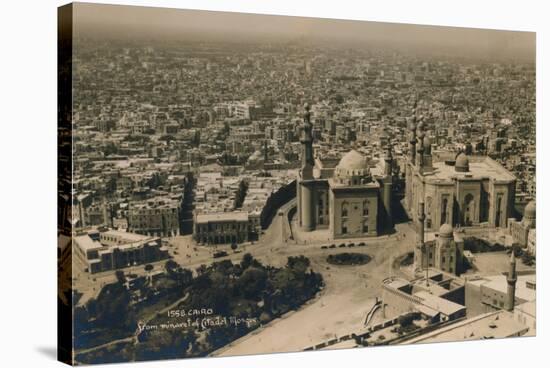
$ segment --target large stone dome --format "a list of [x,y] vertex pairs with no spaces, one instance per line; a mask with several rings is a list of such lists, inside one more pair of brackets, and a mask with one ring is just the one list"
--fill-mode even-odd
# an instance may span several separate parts
[[468,172],[469,170],[469,160],[467,156],[462,152],[461,151],[456,158],[455,163],[455,170],[458,172]]
[[365,156],[355,150],[352,150],[343,156],[338,164],[335,169],[335,177],[342,180],[346,179],[359,178],[364,178],[368,177],[370,173],[369,169],[368,160]]
[[356,150],[352,150],[345,154],[342,158],[336,168],[342,169],[349,170],[360,170],[368,168],[368,163],[367,158]]

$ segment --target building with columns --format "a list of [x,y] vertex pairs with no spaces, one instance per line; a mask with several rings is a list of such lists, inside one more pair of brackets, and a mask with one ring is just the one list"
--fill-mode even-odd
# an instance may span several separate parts
[[506,228],[514,206],[516,177],[488,156],[467,156],[463,151],[456,154],[440,152],[435,153],[430,140],[425,131],[422,116],[416,124],[416,115],[409,120],[409,150],[405,164],[405,180],[406,184],[405,197],[405,207],[413,221],[418,222],[420,202],[425,205],[425,231],[435,231],[445,224],[455,227],[460,226],[483,226],[501,228]]
[[301,166],[297,183],[297,215],[300,228],[304,231],[311,231],[328,228],[333,239],[369,236],[377,236],[382,231],[392,226],[391,210],[392,194],[392,167],[393,159],[390,147],[381,163],[382,169],[373,174],[368,158],[356,150],[351,150],[342,157],[338,163],[314,157],[312,127],[309,108],[306,104],[300,140],[302,145]]

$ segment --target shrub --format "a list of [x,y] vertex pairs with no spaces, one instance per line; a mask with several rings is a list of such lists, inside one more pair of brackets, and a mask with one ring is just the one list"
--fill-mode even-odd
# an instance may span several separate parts
[[327,257],[327,262],[331,264],[338,265],[363,265],[368,263],[371,259],[370,255],[359,253],[341,253],[339,254],[332,254]]

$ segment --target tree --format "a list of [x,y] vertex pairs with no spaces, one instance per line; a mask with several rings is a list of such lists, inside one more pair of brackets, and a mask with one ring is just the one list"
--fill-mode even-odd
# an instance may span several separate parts
[[95,306],[97,319],[98,323],[106,327],[135,328],[135,315],[130,306],[131,296],[128,290],[119,283],[105,285],[101,291],[96,300]]
[[238,247],[237,243],[233,242],[231,245],[231,249],[234,251],[236,251]]
[[254,267],[248,267],[239,278],[237,282],[237,288],[246,298],[256,300],[260,297],[266,286],[267,277],[267,273],[265,270]]
[[310,264],[310,260],[306,257],[302,255],[295,257],[288,257],[287,266],[293,271],[300,274],[305,273]]
[[196,270],[198,275],[204,275],[208,271],[208,267],[204,264],[201,264]]
[[167,260],[165,264],[165,269],[169,275],[171,275],[177,273],[181,269],[180,265],[176,262],[174,260],[170,259],[171,260]]
[[116,278],[118,283],[122,284],[126,283],[126,278],[124,272],[121,270],[117,270],[115,273]]
[[156,331],[153,339],[149,336],[144,336],[144,341],[136,345],[136,350],[135,355],[138,360],[149,360],[182,358],[186,356],[186,353],[190,346],[196,342],[196,337],[194,331],[190,330],[184,331],[185,332],[164,330],[162,331]]
[[145,271],[149,272],[153,270],[154,268],[155,267],[151,264],[146,264],[144,268],[145,268]]
[[522,248],[520,244],[516,243],[512,244],[512,245],[510,253],[513,252],[516,257],[522,257],[523,253],[524,253]]
[[243,270],[247,269],[252,263],[254,260],[253,256],[249,253],[245,253],[243,257],[241,262],[241,266]]

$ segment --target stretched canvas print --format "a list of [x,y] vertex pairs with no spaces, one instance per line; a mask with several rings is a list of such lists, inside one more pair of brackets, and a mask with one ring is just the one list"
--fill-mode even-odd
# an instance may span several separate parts
[[59,360],[72,365],[349,348],[529,336],[536,335],[535,33],[283,16],[75,3],[59,8],[58,69],[59,122],[58,247]]

